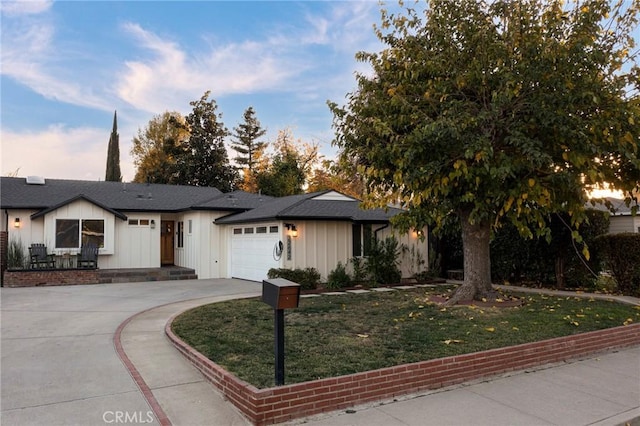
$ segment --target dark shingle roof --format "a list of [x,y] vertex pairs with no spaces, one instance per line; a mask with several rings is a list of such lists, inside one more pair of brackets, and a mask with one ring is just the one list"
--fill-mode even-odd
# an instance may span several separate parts
[[192,209],[242,211],[261,204],[258,194],[250,194],[239,191],[232,193],[242,202],[235,205],[229,200],[224,200],[227,195],[215,188],[173,185],[127,183],[114,182],[47,179],[45,185],[29,185],[24,178],[16,178],[2,177],[0,181],[0,207],[4,209],[46,209],[68,203],[81,196],[96,204],[118,211],[145,211],[176,212]]
[[[629,206],[625,205],[625,200],[611,197],[607,197],[603,199],[609,201],[614,210],[613,215],[631,215],[632,213],[631,207],[637,204],[633,200]],[[593,209],[601,211],[611,212],[605,204],[601,203],[597,203],[593,205],[589,202],[584,206],[587,208]]]
[[50,179],[46,179],[45,185],[29,185],[24,178],[2,177],[0,181],[0,208],[38,210],[36,217],[79,199],[84,199],[114,213],[123,212],[176,212],[188,210],[204,210],[238,212],[215,221],[218,223],[238,223],[245,222],[289,219],[326,220],[345,220],[359,222],[386,223],[393,216],[402,211],[396,208],[367,210],[361,209],[359,201],[342,195],[321,200],[316,198],[334,191],[328,191],[277,198],[239,191],[224,194],[216,188],[173,185],[148,184]]
[[386,223],[389,219],[403,210],[390,208],[386,211],[382,209],[363,210],[360,206],[360,202],[356,200],[348,201],[343,200],[321,199],[316,198],[331,191],[320,192],[277,198],[267,201],[262,205],[250,211],[231,215],[217,220],[216,223],[239,223],[256,222],[272,220],[345,220],[359,222]]

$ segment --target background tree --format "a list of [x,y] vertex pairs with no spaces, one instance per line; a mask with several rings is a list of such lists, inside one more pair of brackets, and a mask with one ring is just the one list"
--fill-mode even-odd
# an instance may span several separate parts
[[184,151],[177,159],[176,163],[177,177],[177,183],[186,185],[215,187],[224,192],[231,191],[237,183],[239,176],[237,170],[230,165],[224,143],[225,137],[229,134],[227,129],[222,122],[222,115],[217,113],[217,105],[214,99],[208,100],[210,92],[206,91],[200,100],[189,103],[194,108],[186,118],[186,128],[189,132],[189,138],[180,144]]
[[464,260],[464,283],[449,302],[492,296],[489,247],[492,230],[511,222],[523,236],[550,236],[546,219],[551,213],[566,212],[571,219],[572,237],[579,241],[578,225],[584,220],[585,189],[606,182],[628,194],[640,186],[640,166],[637,154],[640,131],[639,72],[632,33],[638,18],[639,2],[587,0],[565,5],[560,1],[465,1],[433,0],[421,10],[406,8],[396,15],[383,10],[377,36],[387,47],[379,53],[359,52],[356,58],[371,65],[374,73],[357,75],[358,89],[349,95],[346,108],[330,103],[342,158],[353,159],[366,182],[366,197],[371,205],[395,200],[411,210],[397,221],[405,229],[431,224],[438,230],[454,215],[462,229]]
[[327,190],[334,190],[357,199],[362,199],[364,192],[364,183],[358,173],[354,173],[354,168],[345,166],[341,168],[337,161],[324,159],[318,167],[314,168],[311,176],[308,181],[307,192],[315,192]]
[[256,181],[259,191],[267,195],[278,196],[302,194],[318,158],[318,145],[306,143],[299,140],[296,142],[290,129],[284,129],[279,132],[276,140],[273,144],[275,151],[272,155],[265,159],[265,165],[262,171],[256,174]]
[[122,178],[120,166],[119,135],[117,132],[117,112],[114,112],[113,126],[108,145],[108,149],[106,166],[105,181],[112,181],[121,182]]
[[257,163],[258,165],[268,143],[257,140],[266,134],[266,129],[262,128],[260,123],[255,116],[255,112],[252,106],[245,110],[243,117],[244,122],[235,127],[233,135],[234,139],[231,146],[239,155],[234,157],[234,161],[238,164],[243,171],[243,181],[240,186],[244,190],[250,192],[256,192],[257,185],[254,174]]
[[139,129],[137,136],[133,138],[133,143],[131,151],[136,169],[134,182],[146,183],[177,184],[177,172],[176,167],[177,157],[183,153],[180,143],[189,137],[184,117],[178,112],[168,112],[152,117],[145,129]]

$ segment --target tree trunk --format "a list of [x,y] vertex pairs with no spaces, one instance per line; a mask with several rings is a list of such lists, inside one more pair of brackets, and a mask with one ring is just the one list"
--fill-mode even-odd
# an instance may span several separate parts
[[557,254],[555,261],[555,267],[556,285],[557,289],[562,290],[565,288],[565,259],[561,254]]
[[450,306],[464,300],[495,299],[495,294],[492,289],[490,267],[490,243],[491,223],[487,221],[471,224],[469,221],[470,212],[465,211],[460,213],[460,217],[462,233],[464,264],[464,280],[462,285],[456,291],[452,297],[446,304]]

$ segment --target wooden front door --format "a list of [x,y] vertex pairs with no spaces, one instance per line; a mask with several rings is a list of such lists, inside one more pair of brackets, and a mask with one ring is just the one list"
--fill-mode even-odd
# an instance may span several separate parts
[[174,221],[161,221],[161,265],[174,265]]

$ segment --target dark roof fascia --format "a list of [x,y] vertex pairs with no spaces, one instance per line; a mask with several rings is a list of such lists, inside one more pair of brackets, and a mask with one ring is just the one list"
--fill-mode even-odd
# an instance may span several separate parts
[[50,212],[57,210],[59,208],[72,203],[79,200],[84,200],[93,204],[123,220],[127,220],[127,216],[122,213],[108,207],[103,204],[92,199],[82,194],[80,194],[51,207],[40,211],[31,215],[31,219],[35,219],[45,215]]
[[249,211],[254,209],[247,207],[239,207],[235,208],[227,207],[215,207],[215,208],[196,206],[194,206],[187,210],[202,211],[213,211],[231,212],[233,213]]
[[[281,220],[283,220],[277,217],[262,217],[254,219],[247,219],[233,220],[232,216],[236,213],[232,213],[230,214],[216,219],[215,224],[219,225],[251,223],[255,223],[270,222]],[[219,223],[220,219],[225,219],[228,218],[230,219],[223,222]]]

